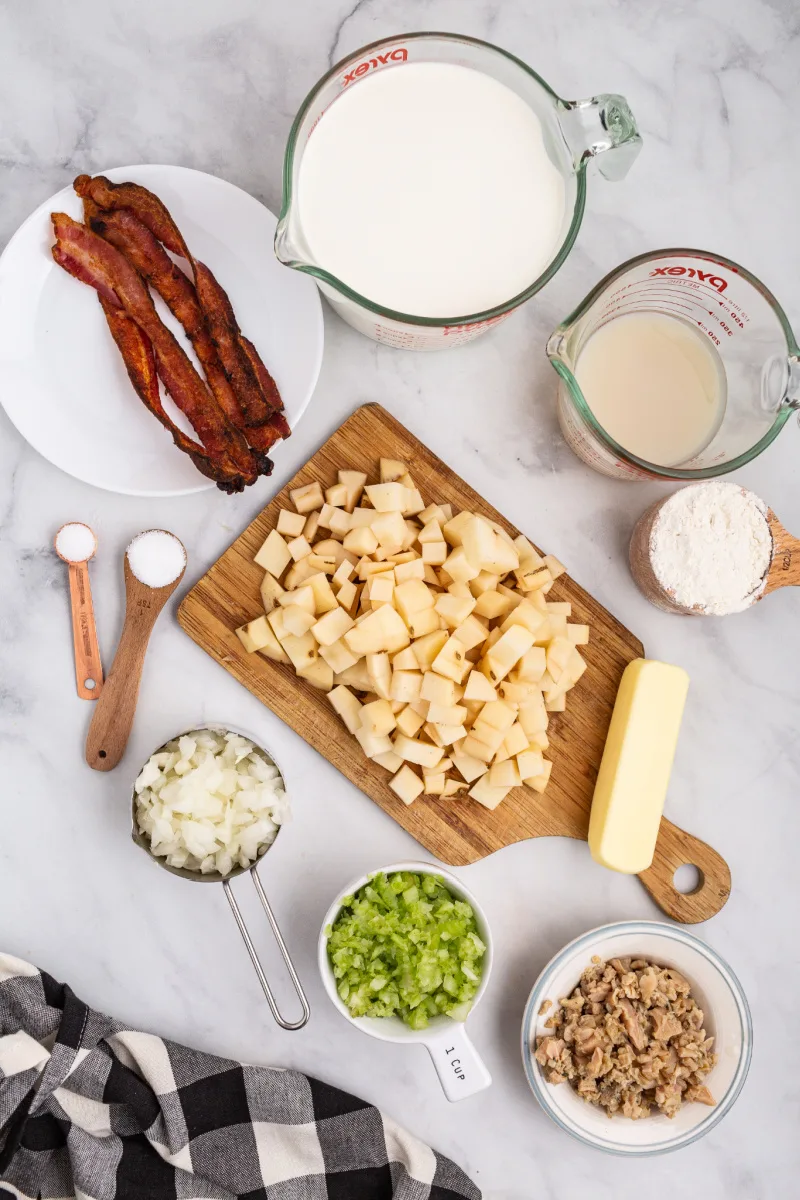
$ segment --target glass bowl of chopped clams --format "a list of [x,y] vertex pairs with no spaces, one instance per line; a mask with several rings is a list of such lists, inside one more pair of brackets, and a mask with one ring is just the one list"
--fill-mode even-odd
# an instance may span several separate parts
[[606,925],[578,937],[557,954],[543,970],[528,999],[522,1025],[522,1059],[528,1083],[546,1114],[563,1130],[588,1146],[623,1156],[647,1156],[677,1150],[701,1138],[719,1123],[736,1101],[748,1073],[752,1048],[752,1025],[747,1001],[738,979],[724,961],[705,943],[681,928],[661,922],[635,921]]

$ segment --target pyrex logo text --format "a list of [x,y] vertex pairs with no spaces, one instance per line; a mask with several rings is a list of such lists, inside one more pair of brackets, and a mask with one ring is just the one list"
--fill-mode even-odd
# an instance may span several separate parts
[[676,267],[657,268],[650,272],[650,277],[667,275],[672,276],[687,276],[707,283],[721,293],[727,288],[727,282],[723,279],[710,273],[693,268]]
[[407,48],[397,48],[392,51],[362,62],[355,68],[344,76],[342,86],[346,86],[356,78],[364,75],[371,69],[376,68],[381,65],[385,65],[390,61],[406,62],[408,57]]

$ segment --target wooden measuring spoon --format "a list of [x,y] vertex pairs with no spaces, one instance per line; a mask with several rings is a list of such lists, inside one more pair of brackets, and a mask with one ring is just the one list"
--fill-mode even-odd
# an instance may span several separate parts
[[[161,530],[153,530],[140,535],[127,547],[124,563],[124,573],[126,593],[126,615],[120,642],[100,701],[95,709],[86,740],[85,757],[89,766],[100,771],[111,771],[123,757],[133,722],[146,652],[152,630],[163,607],[182,579],[186,564],[186,552],[181,542],[173,535]],[[131,552],[140,539],[155,535],[172,539],[182,554],[182,565],[172,579],[162,586],[153,586],[137,577],[131,565]]]
[[97,700],[103,686],[103,673],[96,629],[88,568],[88,563],[96,553],[97,539],[90,527],[81,522],[72,522],[62,526],[55,535],[54,546],[56,553],[69,566],[69,583],[77,693],[82,699]]
[[[667,589],[662,585],[653,568],[651,558],[651,538],[655,524],[663,507],[672,497],[668,496],[650,506],[635,525],[630,545],[630,566],[635,581],[646,598],[656,606],[666,611],[683,615],[710,615],[699,608],[692,608],[676,603]],[[800,586],[800,540],[789,533],[781,523],[772,509],[768,507],[766,514],[772,540],[770,562],[760,588],[751,596],[749,607],[779,588],[786,586]]]

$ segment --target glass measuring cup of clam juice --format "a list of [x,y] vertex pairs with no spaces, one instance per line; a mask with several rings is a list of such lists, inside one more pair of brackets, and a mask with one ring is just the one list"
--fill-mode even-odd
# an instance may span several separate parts
[[587,170],[593,161],[606,179],[622,179],[642,144],[631,112],[623,97],[608,94],[581,101],[564,101],[525,63],[489,43],[447,33],[415,33],[366,45],[335,66],[310,92],[293,123],[285,155],[283,205],[275,239],[275,252],[281,263],[312,276],[333,307],[351,325],[376,341],[411,350],[442,349],[468,342],[504,318],[547,283],[563,263],[576,238],[585,206]]
[[748,463],[772,442],[795,409],[800,408],[800,351],[787,319],[776,299],[756,277],[726,258],[699,250],[668,249],[636,257],[605,277],[549,338],[546,352],[558,374],[558,419],[567,442],[578,456],[600,473],[623,479],[699,480],[724,474]]

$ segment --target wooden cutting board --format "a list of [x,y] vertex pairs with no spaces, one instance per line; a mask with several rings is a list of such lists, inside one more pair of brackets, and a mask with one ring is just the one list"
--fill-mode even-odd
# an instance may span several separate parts
[[[586,839],[593,790],[622,671],[631,660],[644,655],[641,642],[566,574],[556,581],[550,598],[571,601],[574,619],[591,627],[590,645],[582,647],[589,668],[569,696],[566,713],[551,714],[548,757],[553,759],[552,781],[543,796],[525,787],[515,788],[495,811],[488,811],[469,798],[422,797],[408,808],[389,790],[389,772],[365,758],[354,738],[350,737],[324,695],[296,676],[292,668],[246,652],[233,630],[262,612],[259,588],[264,574],[252,559],[276,521],[281,507],[290,507],[289,490],[317,480],[326,488],[336,481],[339,468],[357,469],[376,477],[379,456],[405,460],[426,502],[438,501],[480,513],[500,523],[514,537],[519,532],[380,406],[371,403],[356,410],[243,533],[185,597],[177,613],[180,624],[195,641],[441,861],[454,866],[467,865],[515,842],[544,835]],[[663,819],[653,865],[639,877],[658,905],[675,920],[693,924],[710,918],[726,903],[730,889],[730,872],[724,860],[712,848]],[[693,894],[678,893],[672,881],[676,868],[689,862],[700,870],[700,884]],[[523,530],[535,545],[537,529]]]

